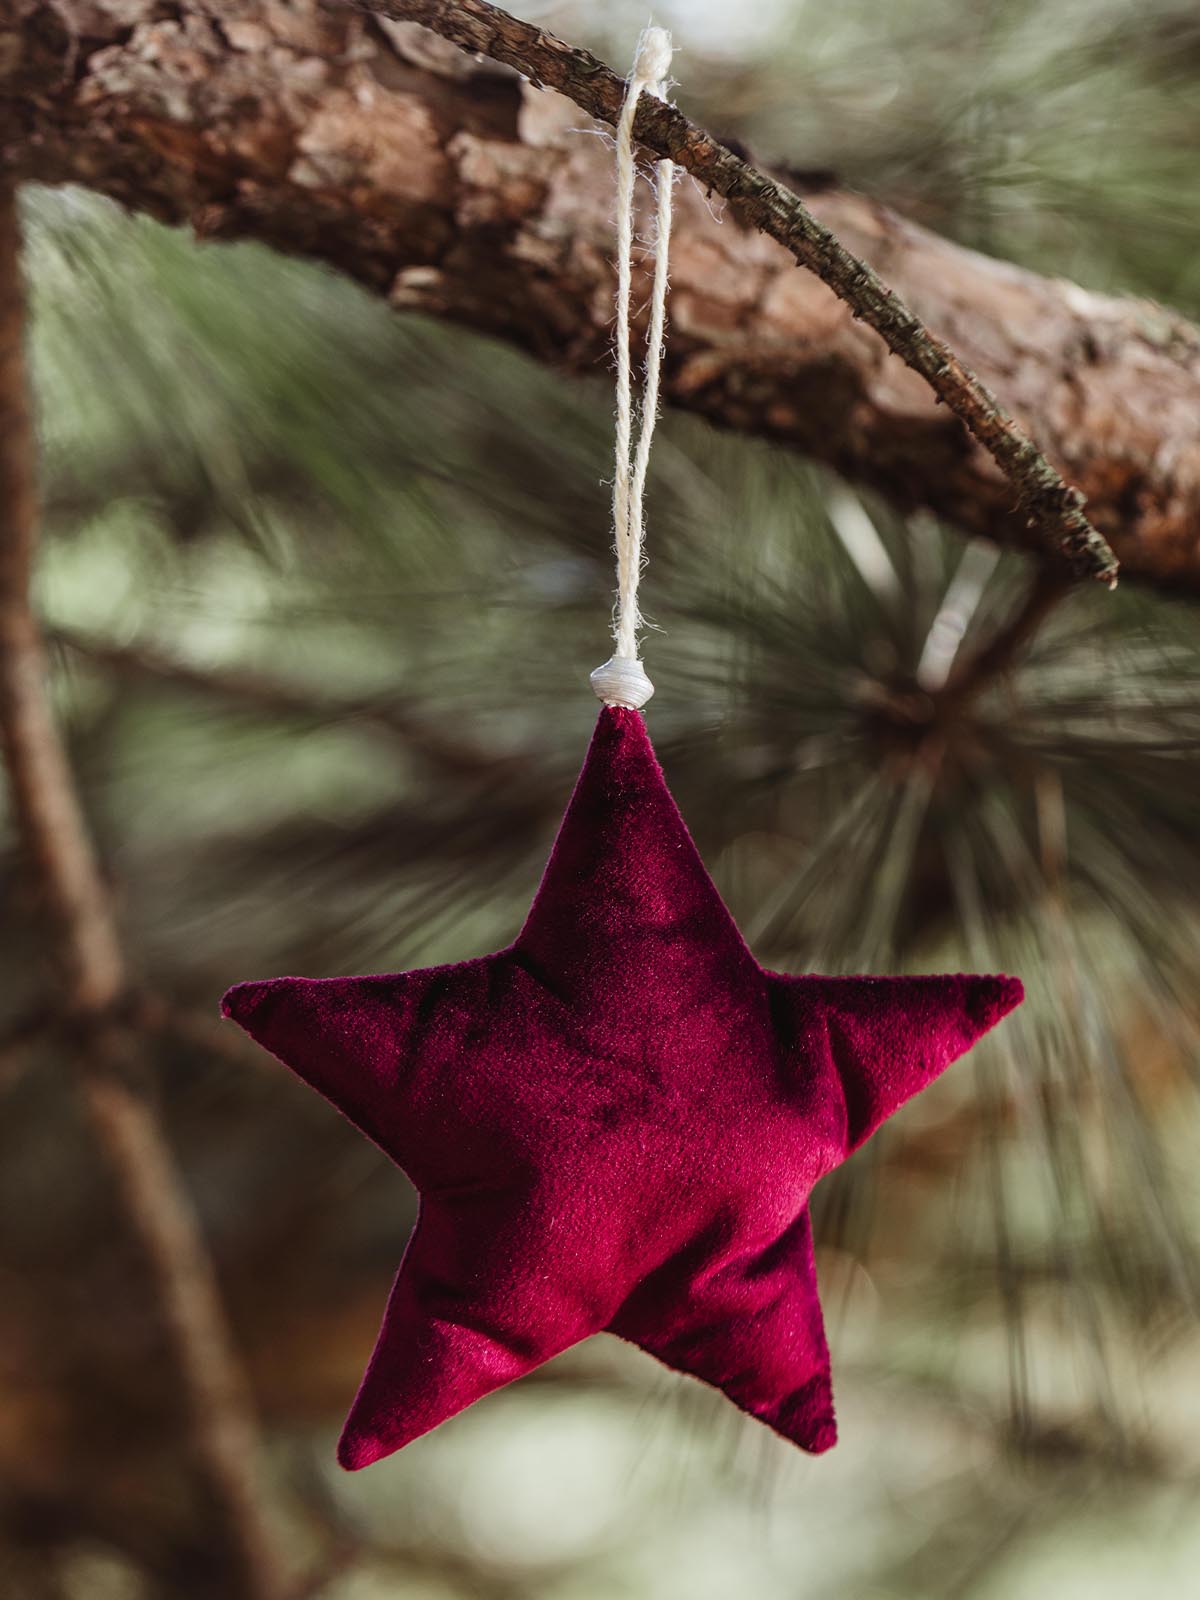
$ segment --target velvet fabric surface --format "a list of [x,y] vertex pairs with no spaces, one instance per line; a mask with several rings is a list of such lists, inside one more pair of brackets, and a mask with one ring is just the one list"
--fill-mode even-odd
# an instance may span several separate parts
[[710,879],[668,790],[639,712],[605,707],[530,914],[512,946],[482,959],[395,975],[239,983],[224,997],[223,1012],[329,1100],[408,1174],[420,1193],[420,1215],[392,1289],[376,1348],[342,1434],[338,1460],[354,1470],[383,1457],[583,1338],[606,1329],[721,1390],[737,1405],[807,1451],[822,1452],[836,1441],[833,1401],[807,1203],[814,1184],[1023,998],[1020,981],[1006,977],[783,977],[757,964]]

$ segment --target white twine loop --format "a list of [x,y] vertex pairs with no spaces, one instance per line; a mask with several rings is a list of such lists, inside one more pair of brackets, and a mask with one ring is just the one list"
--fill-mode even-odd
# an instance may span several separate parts
[[655,168],[656,205],[654,241],[654,272],[639,432],[635,450],[632,440],[633,407],[630,347],[633,217],[636,168],[633,152],[633,124],[642,91],[665,100],[673,49],[670,36],[663,28],[648,26],[640,36],[617,129],[616,147],[618,248],[618,276],[616,330],[617,384],[615,468],[612,500],[618,595],[614,611],[615,654],[589,678],[596,694],[605,704],[641,709],[655,692],[638,656],[639,611],[638,588],[643,563],[645,482],[658,407],[665,317],[672,196],[672,162],[660,159]]

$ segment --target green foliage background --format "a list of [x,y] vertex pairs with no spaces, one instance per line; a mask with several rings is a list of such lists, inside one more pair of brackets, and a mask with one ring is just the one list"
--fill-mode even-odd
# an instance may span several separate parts
[[[316,1561],[345,1546],[332,1596],[755,1597],[1182,1594],[1197,1559],[1196,1100],[1200,632],[1192,608],[1133,593],[1077,595],[1055,611],[1019,670],[958,719],[936,772],[918,758],[927,727],[887,708],[908,691],[954,581],[967,653],[1014,609],[1028,575],[1020,557],[991,560],[920,517],[905,521],[796,460],[668,416],[654,460],[647,597],[655,743],[707,861],[760,958],[781,968],[1017,970],[1031,992],[1023,1012],[820,1191],[819,1226],[844,1440],[835,1457],[809,1464],[705,1395],[601,1340],[360,1478],[331,1476],[328,1448],[413,1214],[406,1185],[373,1152],[270,1064],[215,1045],[202,1023],[228,980],[258,974],[382,969],[460,958],[504,943],[517,929],[592,724],[586,673],[607,653],[610,397],[604,384],[571,386],[498,346],[393,315],[329,273],[248,247],[202,247],[79,193],[26,195],[48,542],[39,583],[71,745],[142,978],[193,1030],[164,1044],[157,1074],[260,1387],[277,1487],[299,1549]],[[1200,19],[1171,0],[817,5],[788,0],[746,21],[682,0],[669,10],[690,108],[763,151],[836,172],[950,235],[1050,272],[1200,313]],[[104,1323],[103,1203],[68,1111],[63,1063],[45,1059],[10,1087],[0,1137],[0,1268],[23,1277],[63,1343],[33,1384],[108,1384],[87,1449],[102,1463],[135,1380],[139,1330],[72,1338],[70,1282]],[[34,1565],[74,1597],[148,1595],[144,1552],[116,1515],[68,1529]],[[40,993],[45,955],[24,934],[20,876],[5,840],[4,1003],[15,1016]],[[559,5],[545,21],[621,60],[642,15]],[[891,578],[869,582],[842,534],[865,514],[888,552]],[[333,1337],[329,1307],[363,1308]]]

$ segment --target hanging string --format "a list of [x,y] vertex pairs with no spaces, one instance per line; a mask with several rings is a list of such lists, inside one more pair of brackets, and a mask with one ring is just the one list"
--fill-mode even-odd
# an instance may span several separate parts
[[672,55],[670,34],[652,25],[641,34],[617,129],[616,148],[617,198],[616,433],[613,490],[613,519],[617,574],[617,597],[614,612],[615,651],[610,660],[590,674],[593,690],[605,704],[641,708],[654,692],[638,655],[639,612],[638,589],[643,562],[645,485],[659,400],[661,361],[664,338],[672,196],[672,162],[661,160],[655,166],[656,203],[654,241],[654,272],[638,440],[634,448],[630,326],[635,175],[633,128],[639,98],[644,91],[665,100]]

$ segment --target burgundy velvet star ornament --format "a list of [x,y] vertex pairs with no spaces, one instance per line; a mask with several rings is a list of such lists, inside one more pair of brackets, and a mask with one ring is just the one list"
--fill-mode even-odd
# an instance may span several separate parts
[[811,1453],[836,1442],[829,1361],[814,1266],[808,1199],[814,1185],[1023,998],[1020,981],[1006,977],[835,978],[773,974],[756,963],[711,881],[671,797],[638,711],[605,706],[535,901],[514,944],[482,959],[395,975],[240,983],[226,994],[222,1010],[342,1112],[408,1174],[420,1193],[420,1215],[391,1292],[378,1342],[341,1437],[338,1459],[351,1470],[373,1463],[590,1334],[606,1329],[721,1390],[738,1406]]

